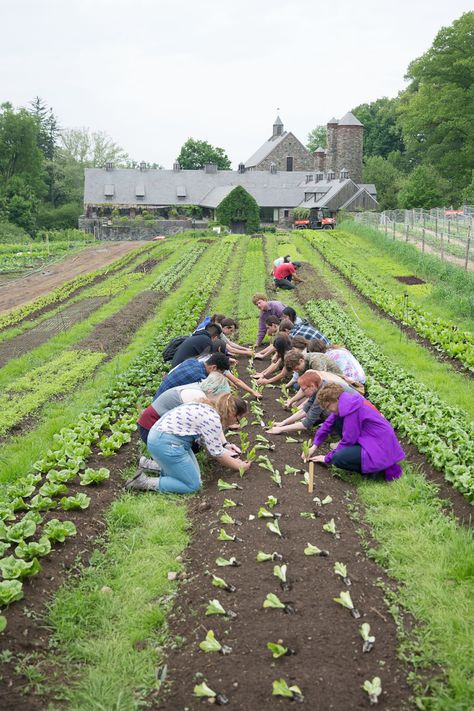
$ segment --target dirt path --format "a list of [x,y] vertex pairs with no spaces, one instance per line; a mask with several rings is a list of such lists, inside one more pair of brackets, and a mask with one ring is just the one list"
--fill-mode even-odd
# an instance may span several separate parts
[[101,268],[113,262],[133,250],[144,245],[143,241],[133,241],[131,242],[101,242],[46,267],[40,271],[21,277],[0,286],[0,313],[21,305],[47,293],[73,278]]

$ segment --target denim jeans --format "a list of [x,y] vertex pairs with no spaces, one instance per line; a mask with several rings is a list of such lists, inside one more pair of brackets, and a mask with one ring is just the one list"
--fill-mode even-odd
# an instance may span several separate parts
[[192,445],[196,438],[192,436],[178,436],[151,429],[147,441],[147,446],[153,458],[162,467],[159,482],[159,491],[167,493],[195,493],[201,486],[201,479],[199,466],[192,449]]
[[289,290],[295,289],[295,285],[290,281],[287,279],[276,279],[275,277],[274,281],[275,287],[278,288]]
[[331,463],[339,468],[360,473],[361,471],[361,445],[355,445],[353,446],[345,447],[337,451],[332,458]]

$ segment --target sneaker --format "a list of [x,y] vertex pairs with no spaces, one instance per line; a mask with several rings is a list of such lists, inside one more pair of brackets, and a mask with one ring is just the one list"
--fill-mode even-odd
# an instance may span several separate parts
[[142,469],[150,471],[161,471],[161,470],[158,464],[152,459],[148,458],[144,456],[141,456],[139,460],[139,467]]

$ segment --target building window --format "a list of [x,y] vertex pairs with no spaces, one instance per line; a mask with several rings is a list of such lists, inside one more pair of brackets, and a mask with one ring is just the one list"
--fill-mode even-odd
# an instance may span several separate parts
[[289,172],[293,171],[293,157],[289,156],[288,156],[286,160],[286,164],[287,164],[286,170]]
[[289,210],[284,210],[284,218],[288,218],[289,216]]

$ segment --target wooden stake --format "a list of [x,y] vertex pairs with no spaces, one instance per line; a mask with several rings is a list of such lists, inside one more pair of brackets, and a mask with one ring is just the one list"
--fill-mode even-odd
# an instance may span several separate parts
[[308,487],[308,491],[309,493],[313,493],[314,485],[314,469],[315,465],[314,461],[310,461],[309,464],[309,468]]

